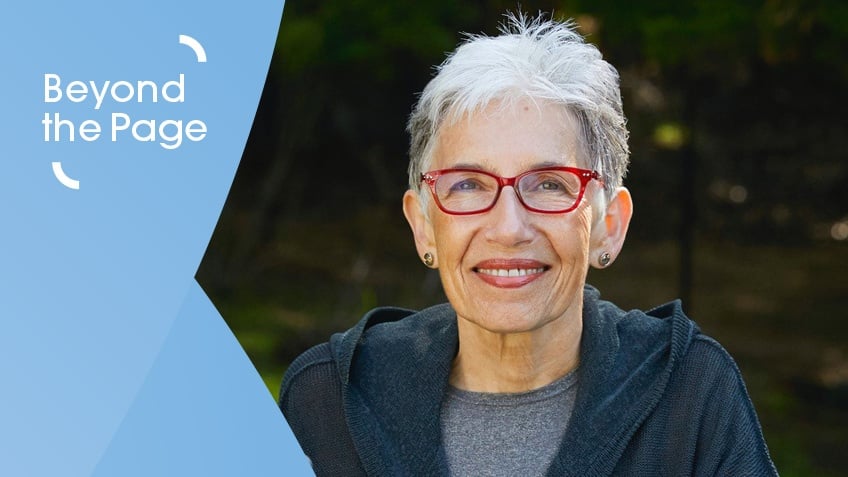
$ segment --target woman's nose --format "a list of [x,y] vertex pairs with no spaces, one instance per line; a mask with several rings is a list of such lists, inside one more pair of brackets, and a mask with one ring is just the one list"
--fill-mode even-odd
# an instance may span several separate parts
[[512,186],[504,186],[494,206],[487,215],[490,222],[487,226],[486,236],[488,240],[510,247],[532,240],[533,234],[529,223],[530,213],[523,205],[519,199],[515,190]]

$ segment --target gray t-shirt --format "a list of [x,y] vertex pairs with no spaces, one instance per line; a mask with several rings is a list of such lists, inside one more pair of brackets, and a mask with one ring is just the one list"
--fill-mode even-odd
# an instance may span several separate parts
[[544,475],[555,455],[572,414],[577,388],[576,371],[572,372],[542,388],[520,393],[485,393],[465,391],[449,386],[443,401],[441,411],[442,444],[446,452],[451,476],[520,476],[527,477]]

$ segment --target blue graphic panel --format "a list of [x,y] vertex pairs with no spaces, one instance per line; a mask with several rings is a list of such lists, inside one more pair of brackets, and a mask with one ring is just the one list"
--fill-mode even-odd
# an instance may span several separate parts
[[19,2],[1,7],[0,28],[2,106],[0,110],[0,178],[0,216],[4,219],[0,236],[0,320],[0,376],[4,382],[0,412],[0,475],[192,475],[228,475],[278,472],[283,461],[294,475],[309,473],[307,463],[270,396],[234,338],[193,278],[223,205],[251,126],[282,14],[282,0],[241,3],[153,0],[146,2]]
[[241,348],[229,335],[229,331],[223,321],[206,319],[216,312],[199,286],[193,286],[159,353],[147,378],[93,475],[102,476],[144,477],[157,475],[277,475],[285,469],[284,475],[305,475],[309,465],[293,466],[291,460],[281,459],[280,430],[284,427],[273,417],[282,415]]

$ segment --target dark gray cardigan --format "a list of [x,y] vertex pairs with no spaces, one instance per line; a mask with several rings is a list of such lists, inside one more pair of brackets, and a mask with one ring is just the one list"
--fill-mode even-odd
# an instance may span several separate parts
[[[611,303],[600,300],[596,289],[587,286],[584,292],[584,324],[578,373],[579,388],[572,419],[547,475],[568,476],[646,475],[651,476],[777,475],[766,448],[761,429],[736,364],[720,345],[705,335],[684,314],[678,301],[647,312],[636,311],[624,312]],[[440,406],[457,346],[456,316],[450,305],[439,305],[417,313],[395,308],[379,308],[368,313],[355,327],[304,353],[290,367],[282,382],[279,405],[318,475],[415,475],[428,476],[447,475],[446,460],[440,441]]]

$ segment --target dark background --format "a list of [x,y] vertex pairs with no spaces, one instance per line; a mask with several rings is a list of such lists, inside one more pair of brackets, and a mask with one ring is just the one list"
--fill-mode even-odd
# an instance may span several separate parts
[[[622,92],[631,132],[632,168],[625,181],[635,200],[635,214],[623,253],[611,269],[591,272],[588,280],[622,308],[647,308],[681,296],[688,313],[735,356],[745,377],[778,470],[784,475],[844,475],[848,470],[842,450],[848,441],[848,280],[848,138],[845,115],[848,80],[848,1],[656,1],[625,2],[595,1],[525,2],[527,12],[552,11],[557,18],[575,18],[586,36],[621,73]],[[437,65],[456,45],[462,32],[494,34],[504,12],[516,3],[491,1],[288,0],[273,60],[251,134],[226,206],[197,276],[274,393],[286,366],[301,351],[352,325],[369,308],[382,304],[419,308],[444,300],[437,275],[421,266],[400,207],[406,184],[407,114]]]

